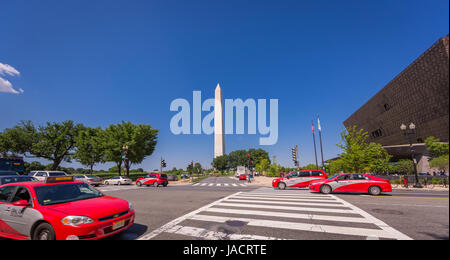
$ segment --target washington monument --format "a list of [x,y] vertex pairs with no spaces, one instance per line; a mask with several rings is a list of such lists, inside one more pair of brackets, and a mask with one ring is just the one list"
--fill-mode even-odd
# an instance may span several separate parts
[[222,91],[220,85],[218,84],[215,90],[215,106],[214,129],[215,133],[214,150],[214,158],[225,155],[225,150],[224,129],[224,125],[223,106],[223,102]]

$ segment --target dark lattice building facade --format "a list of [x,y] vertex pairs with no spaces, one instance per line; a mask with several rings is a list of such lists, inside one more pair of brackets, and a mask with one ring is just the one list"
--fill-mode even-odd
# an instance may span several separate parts
[[[423,144],[424,140],[430,136],[438,137],[442,142],[449,142],[449,37],[447,36],[438,41],[410,65],[378,93],[345,121],[344,125],[348,128],[355,125],[369,132],[370,142],[376,142],[385,146],[390,153],[399,158],[408,156],[410,150],[405,148],[407,141],[400,129],[401,123],[408,125],[413,122],[416,126],[415,146],[418,153],[419,161],[426,153]],[[422,160],[421,171],[427,170],[427,163]]]

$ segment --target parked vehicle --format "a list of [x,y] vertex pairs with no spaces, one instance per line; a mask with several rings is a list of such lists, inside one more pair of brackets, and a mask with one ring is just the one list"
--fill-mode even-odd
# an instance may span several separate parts
[[48,177],[62,177],[67,176],[69,175],[64,172],[60,171],[33,171],[29,173],[28,176],[33,177],[39,180],[40,181],[46,181],[44,180]]
[[177,181],[178,180],[178,176],[176,175],[168,175],[167,180],[170,181]]
[[274,179],[272,183],[272,187],[283,190],[287,188],[301,188],[308,187],[311,182],[313,181],[327,179],[327,175],[324,171],[320,170],[315,170],[311,171],[307,170],[302,170],[304,171],[299,171],[291,172],[285,175],[285,177]]
[[136,183],[137,187],[138,185],[139,187],[144,185],[149,186],[153,186],[155,187],[162,186],[166,187],[168,184],[168,179],[166,174],[155,173],[151,173],[146,176],[137,180]]
[[86,183],[74,181],[72,175],[63,177],[49,177],[43,182],[31,182],[13,183],[0,186],[0,236],[12,239],[25,240],[96,240],[116,234],[125,230],[133,225],[135,217],[135,211],[130,203],[122,199],[106,196]]
[[131,185],[133,181],[131,179],[121,176],[117,176],[110,179],[105,180],[104,183],[106,185]]
[[183,179],[189,179],[190,178],[190,174],[188,173],[182,173],[180,178]]
[[28,182],[34,181],[38,181],[36,178],[27,176],[22,176],[16,175],[18,176],[12,175],[14,176],[0,176],[0,185],[3,185],[11,183]]
[[243,174],[239,175],[239,180],[247,180],[247,175],[246,174]]
[[16,172],[20,175],[24,175],[25,174],[24,161],[22,157],[1,157],[0,160],[0,171],[12,171]]
[[74,179],[78,181],[82,181],[90,185],[97,187],[103,184],[103,183],[102,179],[96,176],[92,175],[78,175],[74,176]]
[[13,171],[0,171],[0,176],[18,176],[19,174],[17,172]]
[[389,180],[381,178],[366,174],[356,173],[345,174],[341,174],[330,178],[326,180],[315,181],[310,184],[310,190],[314,192],[320,192],[324,194],[328,194],[334,192],[344,192],[367,193],[374,196],[379,195],[384,192],[392,192],[392,188]]

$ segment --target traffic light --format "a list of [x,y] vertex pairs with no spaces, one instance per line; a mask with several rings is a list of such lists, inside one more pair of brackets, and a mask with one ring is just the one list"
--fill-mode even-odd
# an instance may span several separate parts
[[298,152],[298,147],[297,144],[295,148],[292,148],[292,158],[295,165],[297,166],[299,165]]
[[164,161],[166,160],[161,160],[161,166],[162,168],[166,168],[167,166],[166,162]]

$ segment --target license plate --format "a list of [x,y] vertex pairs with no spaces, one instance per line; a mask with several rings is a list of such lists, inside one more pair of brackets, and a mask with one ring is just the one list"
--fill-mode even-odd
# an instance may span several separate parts
[[125,220],[121,220],[123,221],[120,221],[113,223],[113,227],[112,225],[113,230],[116,230],[121,228],[124,227],[125,223]]

